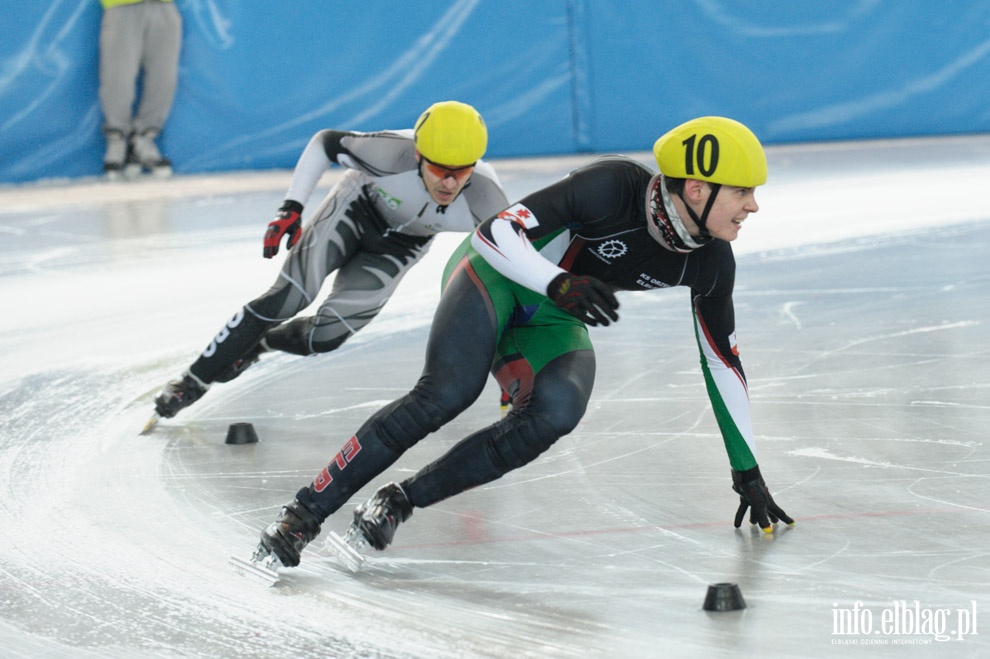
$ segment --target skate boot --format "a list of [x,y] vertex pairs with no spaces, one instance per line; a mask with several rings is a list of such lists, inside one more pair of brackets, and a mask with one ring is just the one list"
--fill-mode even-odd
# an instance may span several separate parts
[[170,161],[162,156],[155,142],[159,134],[158,130],[151,128],[133,136],[131,140],[131,157],[127,167],[128,176],[135,176],[141,173],[141,169],[149,171],[156,178],[169,178],[172,173],[172,166]]
[[112,129],[105,132],[106,148],[103,163],[104,173],[108,181],[120,181],[123,177],[123,170],[128,151],[128,144],[125,135],[119,130]]
[[174,417],[180,410],[191,405],[200,398],[208,390],[208,386],[203,384],[191,374],[185,373],[183,377],[169,382],[155,400],[156,413],[161,417],[168,418]]
[[381,487],[370,500],[355,509],[353,521],[344,535],[340,536],[330,530],[328,534],[323,548],[334,555],[343,565],[353,572],[361,571],[366,562],[366,552],[370,546],[378,550],[384,550],[392,541],[398,525],[410,517],[413,509],[401,486],[393,482]]
[[355,509],[351,529],[357,529],[372,548],[383,551],[392,541],[398,525],[412,516],[413,508],[401,486],[393,482],[381,487],[370,500]]
[[238,377],[251,366],[259,361],[260,354],[269,350],[263,340],[241,358],[236,361],[219,375],[215,378],[215,382],[226,383]]
[[318,536],[321,530],[321,524],[314,515],[296,499],[282,508],[278,519],[261,533],[260,547],[277,557],[283,566],[294,567],[299,564],[301,551],[314,539]]

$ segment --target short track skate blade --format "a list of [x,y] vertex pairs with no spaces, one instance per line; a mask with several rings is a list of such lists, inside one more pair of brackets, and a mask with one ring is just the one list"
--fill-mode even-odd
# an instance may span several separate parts
[[245,559],[235,556],[231,556],[228,562],[234,566],[237,570],[246,576],[263,584],[270,587],[277,583],[280,577],[276,567],[281,565],[277,558],[272,554],[260,559]]
[[148,434],[157,424],[161,417],[155,412],[152,417],[148,420],[142,429],[139,434],[144,435]]
[[367,558],[363,555],[351,544],[345,538],[338,535],[334,532],[330,530],[324,543],[324,548],[327,550],[351,571],[356,572],[360,571],[364,566]]

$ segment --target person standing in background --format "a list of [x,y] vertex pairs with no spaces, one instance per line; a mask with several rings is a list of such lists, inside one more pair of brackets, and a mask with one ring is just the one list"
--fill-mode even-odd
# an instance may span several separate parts
[[[106,141],[104,172],[110,180],[135,176],[146,170],[157,176],[166,177],[172,174],[171,162],[160,153],[156,141],[171,110],[177,83],[178,63],[182,37],[182,19],[172,0],[100,0],[104,10],[101,25],[99,44],[99,98],[104,117],[103,131]],[[136,113],[133,113],[139,76],[141,76],[141,94]]]

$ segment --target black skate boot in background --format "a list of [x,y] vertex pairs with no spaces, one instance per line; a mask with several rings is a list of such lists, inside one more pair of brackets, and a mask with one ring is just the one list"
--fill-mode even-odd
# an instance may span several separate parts
[[161,417],[168,418],[174,417],[180,410],[191,405],[200,398],[207,391],[208,387],[188,373],[181,378],[169,382],[155,400],[156,413]]
[[401,486],[393,482],[381,487],[370,500],[355,509],[352,528],[357,528],[371,547],[377,550],[384,550],[392,541],[398,525],[412,516],[413,508]]
[[278,519],[261,533],[260,545],[271,554],[275,555],[284,567],[294,567],[299,564],[302,550],[314,539],[319,535],[321,528],[321,522],[296,499],[283,507]]

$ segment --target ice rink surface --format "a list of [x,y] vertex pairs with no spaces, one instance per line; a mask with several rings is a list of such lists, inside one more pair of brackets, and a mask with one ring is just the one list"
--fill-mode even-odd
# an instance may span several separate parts
[[[0,634],[1,657],[513,657],[990,657],[990,272],[989,137],[988,136],[770,148],[770,179],[737,242],[737,328],[751,395],[762,471],[779,504],[798,522],[769,536],[731,526],[737,500],[699,368],[686,289],[623,295],[620,323],[592,331],[600,363],[595,393],[583,423],[536,462],[500,480],[415,513],[399,530],[395,544],[356,575],[311,552],[272,589],[248,580],[227,564],[229,555],[249,556],[261,530],[375,409],[406,391],[417,379],[443,261],[459,237],[446,235],[407,279],[381,317],[332,356],[269,355],[239,379],[214,388],[196,405],[139,437],[157,389],[184,369],[238,307],[268,288],[280,263],[261,259],[261,237],[288,184],[289,172],[188,177],[114,185],[93,181],[0,189]],[[493,385],[471,410],[412,449],[323,526],[343,533],[353,507],[384,482],[403,478],[500,413]],[[590,157],[494,161],[512,199],[556,179]],[[701,609],[707,586],[719,582],[739,583],[748,608],[715,614]],[[257,445],[226,445],[226,428],[233,422],[251,422],[261,438]]]

